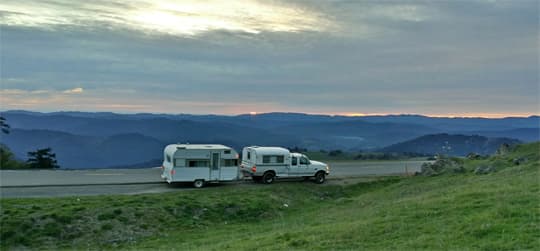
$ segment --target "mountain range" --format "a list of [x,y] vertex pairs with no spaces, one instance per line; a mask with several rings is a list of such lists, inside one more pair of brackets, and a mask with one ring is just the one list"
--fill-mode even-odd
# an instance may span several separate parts
[[[26,159],[26,152],[45,147],[52,147],[57,156],[60,166],[70,168],[132,167],[152,163],[159,163],[164,145],[172,143],[218,143],[228,145],[239,150],[246,145],[272,145],[288,147],[298,147],[316,150],[372,151],[395,149],[408,152],[412,149],[423,152],[422,148],[413,148],[409,145],[395,145],[429,135],[440,135],[430,140],[441,139],[440,134],[449,133],[449,137],[456,136],[455,140],[446,140],[456,145],[455,155],[462,155],[464,146],[459,135],[477,135],[485,138],[492,142],[528,142],[540,140],[540,116],[517,118],[488,119],[484,118],[442,118],[417,115],[399,115],[352,117],[344,116],[315,115],[296,113],[272,113],[252,115],[248,114],[233,116],[216,115],[164,114],[120,114],[105,112],[96,113],[80,112],[62,112],[44,113],[25,111],[6,111],[1,114],[12,128],[11,133],[1,137],[1,142],[9,147],[19,159]],[[420,141],[424,145],[430,145],[428,138]],[[481,140],[474,140],[475,144],[483,144]],[[488,147],[486,151],[493,150]]]
[[454,156],[464,156],[470,153],[474,153],[482,155],[488,155],[492,154],[503,144],[515,145],[521,142],[517,139],[503,138],[492,138],[476,135],[469,136],[456,134],[452,135],[444,133],[442,134],[434,134],[422,136],[414,139],[384,147],[381,151],[384,152],[396,153],[407,152],[429,155],[440,154]]

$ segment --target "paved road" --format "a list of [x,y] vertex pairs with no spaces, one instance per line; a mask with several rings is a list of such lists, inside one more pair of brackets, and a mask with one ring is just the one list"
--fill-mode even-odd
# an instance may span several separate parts
[[[190,185],[179,185],[171,186],[166,184],[160,179],[161,168],[149,168],[147,169],[108,169],[86,170],[25,170],[21,171],[7,170],[0,170],[0,194],[1,198],[12,197],[38,197],[84,195],[158,193],[176,190],[178,188],[190,188]],[[413,173],[419,170],[421,165],[425,161],[374,161],[372,162],[339,162],[329,163],[331,170],[331,175],[327,178],[332,179],[348,177],[375,176],[401,174],[406,172]]]
[[148,168],[146,169],[103,169],[69,170],[0,170],[0,187],[29,186],[58,185],[84,185],[107,184],[129,184],[154,183],[162,181],[160,177],[161,172],[161,168]]
[[354,162],[337,162],[329,163],[331,170],[331,175],[328,177],[352,177],[356,176],[387,175],[404,174],[407,172],[412,174],[413,173],[420,170],[421,165],[428,161],[358,161]]

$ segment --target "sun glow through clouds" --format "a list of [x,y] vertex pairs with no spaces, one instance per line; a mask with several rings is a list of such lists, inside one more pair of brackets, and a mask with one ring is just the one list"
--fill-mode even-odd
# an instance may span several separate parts
[[236,31],[256,34],[263,31],[282,32],[295,32],[303,30],[319,30],[325,27],[323,20],[319,14],[299,9],[293,7],[264,4],[256,2],[220,1],[184,1],[180,2],[159,2],[146,9],[139,9],[129,14],[128,18],[147,30],[153,30],[173,34],[194,35],[198,33],[214,30],[223,30]]
[[327,31],[333,26],[324,14],[291,4],[251,1],[192,1],[188,0],[180,1],[157,1],[143,0],[130,3],[112,1],[109,5],[103,5],[89,3],[83,8],[78,8],[74,5],[51,2],[41,2],[28,6],[15,2],[8,4],[0,4],[0,24],[12,26],[24,26],[51,29],[61,26],[90,26],[96,23],[110,27],[133,29],[144,32],[156,32],[179,36],[191,36],[206,32],[219,30],[257,34],[265,31],[276,32]]

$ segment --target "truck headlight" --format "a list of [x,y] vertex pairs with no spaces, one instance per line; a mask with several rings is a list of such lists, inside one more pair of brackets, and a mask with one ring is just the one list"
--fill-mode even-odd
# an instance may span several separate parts
[[325,171],[329,171],[330,169],[331,168],[327,165],[325,169],[327,170]]

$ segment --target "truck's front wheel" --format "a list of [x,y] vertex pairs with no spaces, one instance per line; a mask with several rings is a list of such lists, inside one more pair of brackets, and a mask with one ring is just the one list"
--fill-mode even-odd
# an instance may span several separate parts
[[325,173],[323,172],[318,172],[315,176],[315,183],[320,184],[324,183],[325,181]]
[[265,184],[270,184],[274,182],[275,178],[275,177],[274,173],[270,172],[266,172],[263,176],[262,179]]

